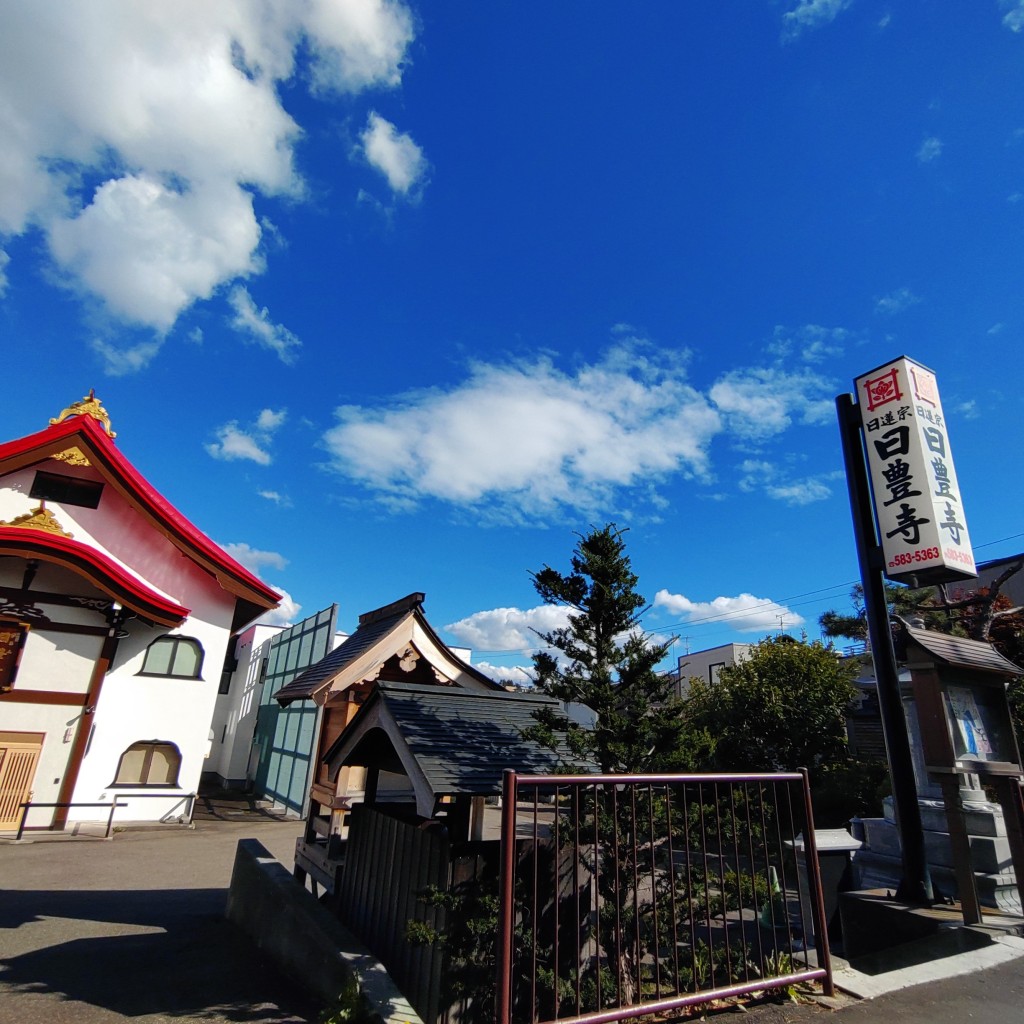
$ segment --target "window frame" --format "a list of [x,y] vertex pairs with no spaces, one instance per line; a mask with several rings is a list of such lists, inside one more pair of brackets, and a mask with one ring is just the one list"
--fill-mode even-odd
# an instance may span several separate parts
[[[137,675],[153,678],[161,678],[203,680],[202,671],[205,658],[205,651],[200,641],[194,637],[175,634],[165,634],[154,639],[146,648],[143,660],[143,664]],[[195,669],[194,673],[177,673],[173,672],[178,649],[180,646],[189,647],[198,653]],[[152,651],[160,645],[172,644],[173,648],[170,655],[167,672],[147,670],[146,666]]]
[[51,501],[61,504],[93,509],[98,508],[104,488],[104,482],[42,470],[37,470],[29,492],[30,497],[44,501]]
[[[181,752],[177,744],[167,740],[154,739],[136,741],[129,745],[120,755],[113,780],[107,788],[126,789],[152,789],[175,790],[180,789],[179,783],[182,760]],[[139,748],[145,748],[140,777],[148,777],[153,765],[154,756],[158,748],[169,748],[175,756],[172,782],[126,781],[119,781],[125,757]]]

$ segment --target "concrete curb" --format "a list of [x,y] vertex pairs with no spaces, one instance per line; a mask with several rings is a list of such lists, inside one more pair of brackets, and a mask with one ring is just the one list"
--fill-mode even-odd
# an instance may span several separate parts
[[1024,938],[1008,935],[994,937],[988,944],[951,955],[945,955],[920,963],[875,974],[862,973],[849,965],[834,971],[834,983],[842,991],[861,999],[871,999],[918,985],[977,972],[1024,956]]
[[335,918],[317,902],[256,839],[242,839],[237,844],[226,912],[228,918],[245,932],[256,946],[273,959],[281,969],[328,1005],[333,1004],[353,981],[371,1010],[386,1024],[423,1024],[419,1016],[398,989],[382,964]]

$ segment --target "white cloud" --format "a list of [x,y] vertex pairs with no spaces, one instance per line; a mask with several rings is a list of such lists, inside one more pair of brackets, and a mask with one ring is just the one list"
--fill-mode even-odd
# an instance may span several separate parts
[[[710,483],[710,443],[725,430],[744,442],[761,442],[794,426],[833,424],[835,383],[808,370],[751,368],[726,372],[704,395],[686,381],[688,353],[662,351],[635,339],[612,348],[601,362],[564,374],[548,360],[497,365],[474,364],[466,382],[446,389],[424,390],[390,399],[378,409],[347,405],[336,410],[340,423],[323,436],[333,469],[364,485],[394,510],[409,510],[426,497],[471,507],[478,517],[521,522],[553,513],[606,511],[628,488],[641,491],[650,509],[659,508],[658,483],[675,474]],[[823,337],[835,339],[839,330],[818,329]]]
[[933,136],[927,138],[923,141],[916,154],[917,160],[921,163],[928,163],[933,161],[941,155],[943,148],[943,142],[938,138]]
[[245,459],[256,462],[261,465],[269,465],[273,459],[267,449],[270,444],[276,431],[287,419],[287,409],[274,410],[267,408],[260,412],[253,427],[244,431],[235,420],[215,429],[217,440],[206,445],[206,450],[212,457],[227,461]]
[[801,506],[825,500],[832,495],[832,489],[828,482],[844,477],[842,471],[833,473],[796,480],[788,478],[784,470],[772,463],[758,460],[744,460],[738,467],[740,474],[737,484],[740,490],[747,493],[762,492],[771,499],[781,501],[791,506]]
[[792,506],[801,506],[825,500],[831,496],[832,490],[822,478],[810,477],[800,481],[793,481],[788,483],[768,484],[765,489],[768,496]]
[[287,566],[288,562],[282,555],[276,552],[256,549],[244,542],[221,543],[220,547],[252,573],[262,575],[263,569],[267,567],[282,570]]
[[217,440],[205,445],[206,452],[214,458],[227,461],[240,460],[249,460],[262,465],[269,465],[273,458],[262,446],[257,438],[241,429],[235,420],[220,427],[215,431]]
[[251,195],[234,183],[206,184],[199,189],[179,192],[150,177],[133,175],[105,181],[96,191],[91,203],[73,216],[51,220],[48,233],[51,252],[66,277],[78,289],[101,297],[110,311],[127,322],[143,325],[163,333],[170,329],[183,309],[197,299],[208,298],[222,281],[255,272],[260,266],[255,254],[260,232],[253,212]]
[[513,666],[495,665],[486,661],[474,662],[474,667],[495,681],[504,684],[510,684],[522,687],[532,687],[535,682],[532,670],[522,666]]
[[879,314],[893,315],[921,302],[921,298],[912,293],[909,288],[903,287],[877,300],[875,310]]
[[670,353],[648,355],[636,347],[614,349],[604,361],[567,375],[545,360],[499,366],[476,364],[466,382],[447,391],[435,389],[392,399],[381,410],[347,406],[336,410],[340,424],[324,435],[334,468],[397,503],[430,497],[481,508],[490,502],[509,515],[522,517],[565,508],[588,509],[609,498],[617,488],[649,484],[674,472],[703,478],[708,468],[707,444],[721,428],[720,418],[705,398],[686,382],[683,359]]
[[1020,33],[1024,28],[1024,0],[1002,0],[1002,5],[1004,8],[1009,7],[1010,9],[1003,19],[1003,24],[1015,33]]
[[259,622],[268,625],[279,625],[286,626],[294,623],[299,620],[302,605],[294,601],[290,594],[279,586],[270,585],[282,596],[278,607],[260,617]]
[[4,295],[7,289],[8,281],[6,269],[10,261],[9,255],[4,251],[0,249],[0,296]]
[[461,643],[478,651],[491,652],[529,652],[543,645],[537,634],[548,633],[568,625],[569,608],[552,605],[542,605],[523,610],[513,607],[499,608],[477,612],[467,617],[443,627]]
[[844,10],[852,4],[852,0],[799,0],[796,7],[782,15],[783,27],[783,40],[792,40],[798,37],[804,30],[817,28],[833,21]]
[[682,595],[663,589],[657,592],[654,601],[654,608],[663,608],[673,615],[682,616],[687,623],[723,622],[738,632],[760,632],[780,628],[780,617],[784,628],[801,625],[806,620],[785,606],[768,599],[756,597],[746,592],[734,597],[720,596],[709,602],[694,602]]
[[750,368],[728,372],[711,387],[709,395],[732,431],[741,437],[763,439],[784,431],[794,422],[805,424],[818,424],[833,421],[835,414],[832,382],[808,371],[789,372],[779,369]]
[[413,18],[408,9],[396,0],[313,0],[305,16],[305,27],[316,59],[313,68],[315,80],[321,89],[357,92],[372,86],[399,86],[406,51],[414,36]]
[[287,417],[287,409],[274,410],[267,408],[261,411],[257,419],[257,428],[266,433],[271,433],[277,430],[285,421]]
[[291,499],[277,491],[271,490],[258,490],[257,493],[260,497],[277,505],[282,508],[288,508],[292,507],[292,503]]
[[282,105],[280,86],[302,71],[318,93],[398,86],[413,31],[413,17],[399,0],[308,0],[287,4],[252,3],[247,0],[177,0],[173,3],[126,3],[113,0],[42,0],[6,6],[0,47],[0,234],[42,231],[57,269],[69,285],[100,300],[114,318],[165,333],[185,309],[226,283],[261,271],[261,230],[252,206],[262,196],[302,197],[305,186],[295,165],[295,146],[302,130]]
[[121,376],[137,372],[149,364],[162,348],[163,339],[159,338],[121,347],[112,344],[102,338],[93,338],[89,346],[102,359],[107,374],[113,376]]
[[802,361],[812,364],[821,363],[843,354],[851,344],[858,341],[857,336],[849,330],[841,327],[830,328],[815,324],[809,324],[793,329],[778,325],[774,329],[772,342],[768,345],[768,351],[774,355],[783,357],[789,355],[795,350]]
[[369,163],[383,174],[394,192],[404,195],[414,194],[425,181],[428,165],[421,149],[408,134],[398,132],[396,126],[375,112],[370,112],[367,125],[360,137],[364,154]]
[[230,322],[234,328],[260,345],[276,353],[283,363],[292,364],[296,358],[295,351],[302,343],[293,333],[283,326],[272,322],[267,308],[258,309],[247,289],[241,285],[236,285],[229,294],[228,301],[235,313]]

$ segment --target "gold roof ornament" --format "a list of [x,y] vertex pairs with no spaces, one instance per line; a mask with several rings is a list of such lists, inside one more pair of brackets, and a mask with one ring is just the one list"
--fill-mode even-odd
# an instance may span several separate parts
[[80,401],[72,404],[61,412],[58,417],[49,419],[50,426],[58,424],[73,416],[82,415],[91,416],[101,424],[108,436],[112,439],[116,437],[116,433],[111,428],[111,423],[109,415],[99,400],[95,398],[94,390],[90,389],[89,393]]
[[40,530],[67,538],[74,537],[70,532],[65,531],[51,511],[42,504],[32,511],[16,517],[9,522],[0,522],[0,526],[16,527]]
[[74,466],[82,466],[86,467],[91,466],[91,462],[78,446],[72,446],[58,453],[51,454],[50,458]]

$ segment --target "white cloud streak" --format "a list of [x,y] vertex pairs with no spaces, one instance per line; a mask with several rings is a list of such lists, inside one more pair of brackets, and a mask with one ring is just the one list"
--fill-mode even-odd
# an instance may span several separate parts
[[[221,285],[262,272],[261,231],[253,203],[261,196],[303,197],[305,186],[295,164],[295,146],[302,130],[282,105],[278,87],[296,77],[300,50],[315,93],[348,92],[399,85],[406,51],[413,38],[413,17],[399,0],[298,0],[287,5],[251,0],[177,0],[173,3],[105,0],[40,0],[6,5],[0,49],[0,234],[14,236],[37,230],[46,241],[56,273],[74,290],[99,302],[115,319],[165,334],[192,303],[210,297]],[[120,361],[107,352],[107,364],[124,373],[156,354],[136,345],[133,357]],[[279,355],[291,347],[280,333],[269,336]]]
[[296,356],[295,350],[301,346],[301,342],[293,333],[283,326],[272,322],[267,307],[258,308],[246,288],[237,284],[229,293],[228,300],[235,314],[230,322],[232,327],[252,341],[265,348],[276,353],[281,361],[287,364],[294,363]]
[[943,142],[935,136],[924,139],[916,154],[917,160],[922,164],[931,162],[935,160],[941,155],[943,148]]
[[785,628],[802,625],[805,620],[787,607],[771,600],[744,593],[734,597],[720,596],[708,602],[695,602],[680,594],[674,594],[664,588],[657,592],[654,601],[654,607],[664,609],[673,615],[680,616],[688,623],[720,622],[739,632],[762,632],[780,627],[780,618]]
[[886,315],[893,315],[903,311],[921,302],[921,298],[911,292],[909,288],[903,287],[879,299],[876,303],[875,312]]
[[710,388],[710,398],[726,421],[729,429],[738,436],[751,439],[763,439],[780,433],[794,424],[822,424],[834,420],[834,400],[829,397],[832,382],[809,371],[788,372],[780,369],[751,368],[728,372]]
[[229,542],[218,545],[233,558],[254,574],[261,575],[264,569],[268,567],[273,569],[282,570],[287,566],[288,562],[282,555],[276,552],[256,549],[244,542]]
[[782,15],[784,41],[792,41],[798,37],[806,30],[818,28],[835,20],[838,15],[852,4],[852,0],[799,0],[797,6]]
[[474,662],[474,667],[495,681],[501,684],[508,684],[528,688],[534,686],[535,680],[531,669],[521,666],[496,665],[487,661]]
[[1004,8],[1009,7],[1010,9],[1003,19],[1003,24],[1012,31],[1019,34],[1024,28],[1024,0],[1003,0],[1002,5]]

